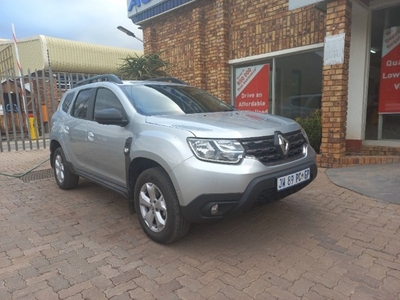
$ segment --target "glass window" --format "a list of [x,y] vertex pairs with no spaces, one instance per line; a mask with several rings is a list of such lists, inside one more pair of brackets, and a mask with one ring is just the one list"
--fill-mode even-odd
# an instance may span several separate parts
[[87,115],[87,112],[88,104],[92,91],[91,89],[87,89],[79,92],[75,101],[74,104],[72,115],[77,118],[86,119]]
[[276,66],[275,105],[275,114],[294,119],[298,117],[305,117],[315,110],[321,108],[322,86],[323,50],[292,55],[283,57],[279,57],[275,59]]
[[200,89],[188,86],[162,85],[157,85],[136,86],[123,86],[121,87],[139,113],[146,115],[159,115],[182,114],[188,114],[214,112],[227,111],[231,111],[235,109],[208,93]]
[[124,114],[124,110],[122,105],[116,95],[111,91],[107,89],[103,88],[100,88],[97,90],[95,102],[94,113],[95,113],[101,110],[106,109],[114,108],[121,112],[123,114]]
[[[372,13],[370,60],[368,87],[367,109],[365,133],[365,139],[369,140],[384,139],[400,139],[400,123],[399,104],[400,94],[399,81],[395,78],[396,74],[400,74],[400,64],[396,63],[400,61],[400,45],[397,43],[397,48],[394,43],[399,42],[396,36],[400,36],[400,5],[394,7],[378,10]],[[387,32],[385,39],[384,32]],[[378,125],[381,120],[381,126]]]
[[258,107],[268,102],[267,112],[289,118],[305,117],[317,109],[321,109],[322,89],[323,49],[297,54],[282,56],[263,61],[255,65],[243,66],[235,68],[234,73],[235,82],[233,95],[235,106],[239,109],[263,112]]
[[68,112],[69,108],[71,104],[75,93],[69,93],[65,98],[62,104],[62,109],[64,112]]

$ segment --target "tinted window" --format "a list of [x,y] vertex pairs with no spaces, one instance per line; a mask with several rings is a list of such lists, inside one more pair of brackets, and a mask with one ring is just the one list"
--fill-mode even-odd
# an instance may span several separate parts
[[70,106],[72,102],[74,95],[74,93],[71,93],[67,95],[66,96],[62,104],[62,110],[66,112],[68,112]]
[[104,109],[114,108],[118,110],[122,113],[124,112],[124,109],[116,95],[111,91],[107,89],[101,88],[99,88],[96,95],[94,113]]
[[87,112],[88,104],[91,94],[92,90],[90,89],[86,89],[88,90],[83,90],[79,92],[75,101],[74,104],[72,115],[77,118],[85,119],[87,115]]
[[147,115],[158,115],[181,114],[207,113],[211,112],[230,111],[235,110],[231,106],[223,102],[217,98],[200,89],[187,86],[163,85],[146,85],[142,86],[122,86],[123,90],[137,110],[141,113]]

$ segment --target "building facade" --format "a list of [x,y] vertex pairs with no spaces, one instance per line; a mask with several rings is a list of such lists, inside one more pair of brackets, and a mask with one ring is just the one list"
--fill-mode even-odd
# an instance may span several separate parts
[[234,0],[130,0],[128,4],[128,16],[144,30],[144,53],[161,52],[164,58],[174,65],[172,75],[207,90],[240,109],[248,109],[280,115],[291,118],[304,117],[314,110],[320,108],[322,113],[322,139],[320,165],[324,167],[334,167],[352,164],[399,161],[400,151],[400,0],[297,0],[246,1]]

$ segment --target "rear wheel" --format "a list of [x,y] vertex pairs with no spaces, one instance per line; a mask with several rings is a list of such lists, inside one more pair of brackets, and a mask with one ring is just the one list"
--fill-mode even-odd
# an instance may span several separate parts
[[79,181],[79,176],[76,175],[72,173],[69,169],[65,159],[65,156],[61,147],[60,147],[55,150],[53,157],[53,165],[54,175],[57,183],[60,188],[66,190],[72,189],[76,187]]
[[162,168],[157,167],[145,170],[139,177],[135,185],[134,200],[137,216],[141,226],[145,233],[153,240],[159,243],[166,244],[176,241],[183,237],[188,231],[190,227],[190,222],[186,221],[181,213],[179,203],[173,186],[168,176]]

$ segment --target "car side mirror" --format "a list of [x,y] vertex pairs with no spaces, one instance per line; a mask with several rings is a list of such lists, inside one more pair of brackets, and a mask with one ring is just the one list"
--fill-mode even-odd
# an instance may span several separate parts
[[108,125],[117,125],[122,127],[126,126],[129,122],[127,118],[123,116],[123,115],[120,111],[115,108],[111,108],[107,109],[104,109],[99,111],[95,113],[94,117],[95,121],[99,123],[99,124]]

